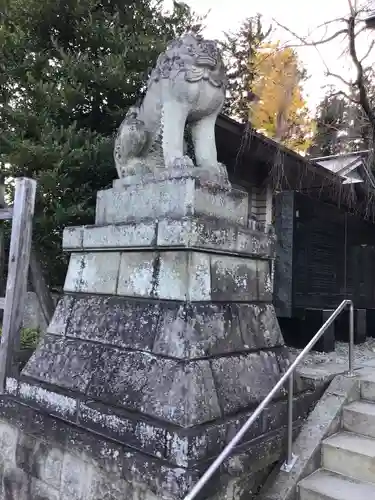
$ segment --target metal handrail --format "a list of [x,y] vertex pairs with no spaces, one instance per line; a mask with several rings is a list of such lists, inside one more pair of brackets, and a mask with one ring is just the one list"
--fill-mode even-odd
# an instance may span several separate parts
[[302,360],[307,355],[329,327],[347,306],[350,306],[349,323],[349,367],[348,376],[354,376],[353,365],[354,329],[354,308],[352,300],[344,300],[337,308],[322,326],[311,340],[293,362],[285,373],[240,429],[230,442],[226,446],[220,454],[206,471],[187,496],[183,500],[193,500],[202,489],[228,456],[230,455],[234,448],[240,441],[244,435],[266,407],[282,387],[287,380],[289,380],[288,403],[288,451],[287,460],[283,465],[282,469],[289,473],[292,469],[298,457],[294,456],[292,452],[293,409],[293,403],[294,373],[297,367]]

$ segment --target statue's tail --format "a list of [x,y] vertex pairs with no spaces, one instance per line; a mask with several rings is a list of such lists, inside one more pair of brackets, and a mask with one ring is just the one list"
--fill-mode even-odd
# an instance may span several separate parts
[[139,112],[139,107],[131,106],[128,111],[118,130],[115,140],[114,157],[116,167],[119,178],[121,178],[127,175],[132,175],[128,171],[131,167],[132,159],[141,155],[147,140],[147,134],[145,128],[144,122],[138,118]]

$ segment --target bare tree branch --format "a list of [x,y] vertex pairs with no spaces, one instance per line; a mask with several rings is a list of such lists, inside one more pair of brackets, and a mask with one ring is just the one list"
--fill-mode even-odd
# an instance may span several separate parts
[[370,45],[366,53],[361,59],[360,61],[361,63],[362,64],[364,60],[368,57],[374,47],[375,43],[375,41],[373,40]]
[[[300,40],[303,46],[315,46],[324,44],[329,42],[335,39],[339,36],[342,35],[347,35],[349,30],[345,29],[347,28],[339,30],[332,35],[326,38],[317,41],[309,42],[302,37],[293,32],[292,30],[287,27],[283,25],[273,18],[273,22],[275,22],[278,26],[287,31],[291,34],[296,38]],[[301,45],[297,45],[294,47],[300,47]]]
[[[351,16],[348,22],[349,50],[349,52],[357,72],[357,78],[355,84],[357,86],[359,93],[359,102],[368,117],[373,129],[375,134],[375,115],[371,107],[365,85],[365,83],[363,67],[358,57],[356,48],[355,29],[355,17]],[[351,7],[352,6],[351,1],[352,0],[348,0]]]
[[317,26],[316,26],[315,30],[319,29],[323,27],[326,27],[331,24],[335,23],[339,23],[339,22],[343,23],[347,23],[347,19],[343,18],[336,18],[331,20],[330,20],[323,23]]
[[332,71],[327,71],[326,74],[328,76],[330,76],[340,80],[345,86],[349,87],[349,88],[353,86],[353,83],[351,82],[349,82],[342,77],[342,76],[335,73],[330,72]]
[[[303,44],[300,46],[305,46],[306,42],[303,37],[300,36],[288,28],[279,23],[274,19],[272,20],[280,27],[288,32],[293,36],[299,40]],[[325,67],[326,71],[329,71],[329,69],[325,61],[318,48],[319,47],[314,46],[314,47],[320,58],[322,62]],[[290,46],[290,48],[293,48],[293,46]],[[287,47],[290,45],[286,46]]]
[[366,31],[368,29],[366,28],[368,27],[364,26],[358,30],[355,34],[356,37],[360,35],[361,33]]
[[355,9],[353,5],[351,0],[348,0],[348,4],[351,15],[352,16],[356,15],[355,14]]
[[361,103],[345,92],[341,90],[329,94],[329,97],[343,96],[344,97],[351,102],[357,104],[357,105]]
[[[372,147],[375,147],[375,111],[372,107],[366,84],[369,80],[369,68],[363,66],[363,61],[369,56],[375,45],[375,41],[369,42],[369,46],[364,56],[360,59],[357,52],[357,48],[356,44],[358,36],[365,31],[366,27],[362,24],[363,20],[361,14],[369,10],[367,5],[358,6],[358,0],[347,0],[350,14],[347,19],[340,18],[340,19],[328,21],[319,26],[322,28],[326,28],[334,23],[340,21],[345,23],[345,27],[328,36],[326,29],[323,36],[320,40],[310,41],[312,36],[306,37],[302,37],[295,33],[291,30],[274,19],[275,24],[289,33],[300,42],[300,45],[294,45],[291,47],[311,46],[315,48],[319,55],[326,69],[326,75],[331,76],[337,79],[348,88],[349,94],[342,90],[332,93],[331,97],[338,96],[342,96],[350,102],[360,107],[368,120],[371,128],[371,135]],[[347,52],[353,64],[356,71],[356,77],[354,81],[348,81],[340,75],[331,72],[319,51],[318,47],[334,40],[343,35],[347,36],[348,41],[347,46]],[[354,89],[356,95],[349,95]]]

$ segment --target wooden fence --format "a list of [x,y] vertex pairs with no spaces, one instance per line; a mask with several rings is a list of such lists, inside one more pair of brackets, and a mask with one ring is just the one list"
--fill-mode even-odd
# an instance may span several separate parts
[[43,314],[47,323],[51,320],[54,308],[54,302],[44,279],[40,265],[32,245],[32,231],[36,189],[36,181],[26,178],[16,178],[15,183],[15,192],[13,208],[5,205],[5,190],[4,179],[0,179],[0,269],[1,279],[3,279],[5,268],[5,242],[3,221],[12,220],[11,238],[8,262],[8,270],[4,297],[0,297],[0,308],[4,309],[0,351],[0,393],[4,392],[5,380],[7,375],[10,371],[13,359],[13,353],[19,349],[21,328],[24,315],[25,303],[29,272],[31,281]]

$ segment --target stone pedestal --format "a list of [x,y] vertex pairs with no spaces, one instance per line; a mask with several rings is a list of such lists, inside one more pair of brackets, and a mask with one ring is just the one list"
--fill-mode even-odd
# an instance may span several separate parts
[[[23,371],[21,380],[8,380],[8,392],[19,401],[78,428],[88,436],[99,436],[106,444],[99,453],[87,445],[85,459],[96,460],[96,454],[109,453],[127,472],[116,472],[128,489],[140,484],[146,498],[178,499],[184,497],[209,464],[280,378],[289,361],[272,303],[271,263],[274,252],[274,239],[263,230],[249,228],[247,193],[203,181],[190,174],[172,178],[155,178],[132,186],[116,180],[113,188],[98,193],[95,225],[65,229],[63,246],[71,255],[65,286],[65,295],[59,303],[46,335]],[[211,482],[203,496],[213,498],[239,498],[248,493],[255,474],[280,458],[285,438],[286,394],[284,389],[249,431],[231,459],[224,464],[220,475]],[[295,419],[305,415],[311,402],[311,394],[303,393],[297,379]],[[140,498],[130,489],[110,498]],[[76,498],[99,500],[102,496],[85,492]]]

